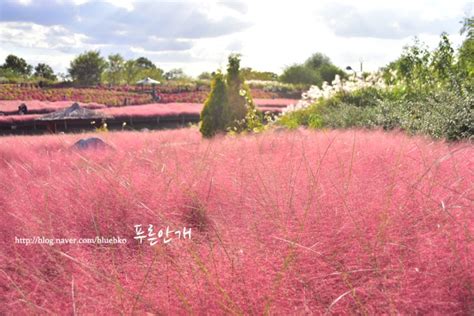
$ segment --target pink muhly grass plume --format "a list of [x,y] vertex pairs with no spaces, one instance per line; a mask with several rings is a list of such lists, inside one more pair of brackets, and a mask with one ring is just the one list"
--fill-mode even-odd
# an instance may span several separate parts
[[[0,139],[0,244],[0,314],[56,314],[61,313],[94,314],[264,314],[301,314],[305,313],[366,314],[473,314],[474,250],[473,176],[474,150],[470,143],[449,144],[397,133],[354,131],[312,131],[304,130],[203,140],[196,128],[146,133],[112,131],[99,136],[115,150],[77,152],[69,149],[79,138],[98,135],[54,135],[37,137],[5,137]],[[192,237],[153,246],[135,241],[134,224],[192,228]],[[15,237],[86,238],[119,236],[128,240],[126,245],[25,245],[15,243]]]

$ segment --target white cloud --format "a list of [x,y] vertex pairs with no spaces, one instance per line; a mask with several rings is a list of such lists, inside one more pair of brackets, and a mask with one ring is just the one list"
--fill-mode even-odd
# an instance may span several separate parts
[[84,47],[87,36],[83,34],[72,33],[65,28],[59,25],[45,26],[27,22],[4,22],[0,24],[0,42],[4,44],[7,43],[24,48],[35,48],[57,50],[70,50]]
[[[137,29],[117,18],[118,24],[111,32],[97,35],[96,41],[92,41],[88,30],[96,32],[92,26],[87,24],[88,16],[82,17],[86,29],[73,31],[66,25],[43,26],[38,24],[18,22],[0,22],[0,41],[3,46],[0,51],[0,58],[4,58],[8,49],[29,61],[42,56],[43,60],[64,71],[69,63],[66,57],[78,51],[101,46],[104,53],[115,50],[125,56],[131,57],[145,55],[165,69],[181,67],[189,74],[196,75],[203,71],[213,71],[218,68],[225,68],[228,53],[239,52],[243,54],[242,65],[261,70],[267,70],[280,73],[285,66],[301,62],[317,51],[327,55],[339,66],[343,68],[348,65],[358,68],[359,61],[363,60],[365,70],[374,70],[395,59],[401,52],[404,45],[412,43],[413,36],[417,36],[433,48],[438,43],[440,31],[446,27],[455,46],[463,40],[458,33],[460,26],[459,22],[465,14],[472,14],[472,1],[451,0],[447,1],[412,0],[386,1],[364,0],[355,2],[351,0],[325,1],[303,0],[281,1],[226,0],[206,1],[187,1],[186,5],[181,5],[179,14],[183,22],[172,24],[176,19],[153,19],[154,13],[146,15],[136,10],[147,8],[143,0],[130,1],[122,0],[105,0],[120,9],[117,14],[137,14],[141,18],[151,18],[144,22],[150,33],[138,42],[133,32]],[[186,8],[193,9],[207,18],[195,25],[213,36],[199,36],[199,30],[194,31],[192,21],[186,22]],[[188,40],[172,38],[164,41],[165,34],[188,34]],[[243,23],[249,27],[230,27],[230,21]],[[229,27],[230,32],[215,31],[216,27]],[[71,0],[77,4],[84,4],[90,0]],[[160,6],[153,2],[153,10],[159,10]],[[38,55],[38,49],[43,53]]]

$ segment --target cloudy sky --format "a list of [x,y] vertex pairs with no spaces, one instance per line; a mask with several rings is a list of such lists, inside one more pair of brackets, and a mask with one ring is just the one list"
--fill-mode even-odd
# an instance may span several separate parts
[[31,64],[46,62],[58,72],[65,72],[72,57],[86,50],[97,49],[105,56],[112,53],[120,53],[127,59],[145,56],[165,70],[180,67],[192,75],[225,67],[227,55],[232,52],[242,53],[242,66],[281,73],[285,66],[302,62],[313,53],[321,52],[327,55],[340,67],[352,66],[357,68],[361,59],[365,70],[374,70],[397,57],[404,45],[412,43],[415,35],[432,48],[436,45],[442,31],[448,32],[455,47],[463,41],[459,34],[460,22],[464,16],[473,14],[474,1],[449,0],[437,1],[414,0],[382,1],[363,0],[355,1],[304,1],[296,0],[274,1],[239,0],[205,1],[112,0],[108,1],[74,0],[0,0],[0,62],[10,53],[24,58]]

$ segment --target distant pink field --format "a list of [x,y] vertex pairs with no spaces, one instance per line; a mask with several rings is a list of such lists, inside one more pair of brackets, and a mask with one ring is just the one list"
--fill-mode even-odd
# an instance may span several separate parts
[[[154,116],[165,117],[181,115],[199,115],[204,105],[197,103],[168,103],[164,104],[151,104],[134,106],[116,107],[112,107],[99,110],[113,116],[116,118],[123,117],[152,117]],[[257,107],[263,111],[279,112],[281,108],[275,107],[259,106]]]
[[28,122],[36,119],[42,116],[43,115],[37,114],[34,114],[30,115],[0,115],[0,124],[9,124],[23,122]]
[[143,117],[158,116],[162,117],[182,115],[188,115],[199,114],[202,109],[202,104],[194,103],[169,103],[165,104],[151,104],[135,106],[115,107],[107,108],[100,111],[118,118],[121,117]]
[[[33,314],[191,314],[208,315],[231,314],[259,315],[264,314],[292,315],[311,314],[472,314],[474,310],[474,230],[473,193],[474,147],[467,143],[449,144],[392,133],[355,131],[296,131],[203,140],[195,128],[147,133],[123,132],[99,134],[113,149],[85,152],[70,150],[70,146],[84,135],[56,135],[36,137],[0,137],[0,314],[12,315]],[[184,226],[192,228],[192,239],[174,239],[166,245],[161,240],[154,246],[134,240],[136,224],[149,225],[179,229]],[[100,244],[26,245],[15,242],[15,238],[34,238],[72,238],[119,237],[128,239],[127,245]]]
[[[159,103],[142,105],[105,107],[105,105],[94,103],[87,103],[89,104],[79,103],[84,107],[91,109],[97,109],[114,116],[121,117],[141,117],[160,116],[165,117],[181,115],[197,115],[201,112],[203,105],[199,103]],[[14,101],[0,100],[0,112],[16,112],[21,103],[26,103],[29,111],[34,113],[33,115],[21,116],[8,115],[4,116],[0,116],[0,123],[5,123],[35,120],[38,116],[35,114],[53,112],[69,107],[73,103],[70,101],[59,101],[55,102],[41,101],[22,101],[18,100]],[[280,112],[282,108],[295,102],[295,100],[289,99],[254,99],[256,105],[263,111],[269,111],[275,113]]]
[[[55,111],[66,108],[72,105],[75,102],[69,101],[57,101],[53,102],[32,100],[27,101],[15,100],[0,100],[0,112],[14,112],[18,111],[18,106],[24,102],[27,106],[29,111],[37,111],[46,113]],[[99,109],[107,107],[101,104],[93,103],[78,103],[83,107],[91,109]]]

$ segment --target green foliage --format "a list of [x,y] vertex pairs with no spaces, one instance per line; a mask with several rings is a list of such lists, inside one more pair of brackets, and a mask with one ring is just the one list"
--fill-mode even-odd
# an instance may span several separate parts
[[164,74],[164,78],[167,80],[184,80],[188,79],[188,77],[181,68],[174,68],[176,69],[172,69]]
[[314,85],[321,87],[322,83],[325,81],[329,83],[333,81],[336,75],[340,75],[341,77],[345,77],[345,73],[331,62],[330,58],[320,53],[315,53],[302,64],[297,64],[287,67],[280,77],[280,81],[287,83],[297,84]]
[[467,89],[472,93],[474,89],[474,17],[467,18],[467,16],[463,22],[463,26],[461,30],[461,35],[467,35],[461,46],[459,50],[458,67],[459,75],[460,79],[465,81],[465,85]]
[[[351,128],[355,127],[392,129],[398,128],[412,134],[424,134],[436,138],[451,140],[472,139],[474,134],[474,121],[473,68],[474,58],[472,20],[466,19],[463,30],[468,35],[457,53],[452,46],[446,33],[441,34],[438,47],[431,52],[416,39],[413,45],[405,47],[401,56],[383,69],[383,77],[389,86],[385,89],[371,87],[358,89],[351,92],[341,92],[328,99],[321,99],[309,107],[290,112],[281,117],[278,123],[289,128],[295,128],[301,125],[317,128],[325,127],[334,128]],[[315,66],[326,60],[320,56],[309,62]]]
[[86,51],[78,56],[70,63],[70,67],[68,71],[73,81],[81,85],[95,85],[100,83],[102,75],[107,66],[107,62],[100,55],[100,51]]
[[271,81],[276,80],[278,79],[278,75],[272,72],[264,72],[253,70],[252,68],[246,67],[248,68],[242,68],[241,70],[241,74],[244,80],[258,80]]
[[140,57],[135,60],[135,61],[138,68],[143,69],[152,69],[156,68],[156,67],[153,62],[148,59],[149,58],[144,57]]
[[227,131],[237,133],[247,131],[259,131],[263,129],[263,123],[264,117],[262,113],[256,109],[248,87],[244,82],[240,70],[240,55],[233,54],[228,57],[228,64],[226,77],[219,72],[215,74],[211,84],[211,90],[201,115],[201,133],[206,137],[211,137],[220,131]]
[[7,72],[9,72],[23,78],[26,78],[31,75],[33,68],[32,66],[27,63],[24,59],[11,54],[6,57],[5,62],[1,67],[1,68]]
[[208,72],[205,72],[201,73],[198,77],[199,80],[211,80],[212,78],[212,74]]
[[142,69],[139,67],[138,63],[134,60],[129,60],[124,63],[123,73],[124,79],[127,84],[133,84],[137,81],[141,79],[139,76]]
[[247,112],[248,104],[248,98],[251,98],[250,94],[243,90],[244,86],[243,80],[240,71],[240,56],[236,54],[231,54],[228,59],[227,75],[226,78],[228,90],[228,100],[230,107],[230,121],[239,121],[245,118]]
[[219,72],[215,74],[211,84],[211,91],[204,105],[204,107],[201,113],[201,124],[200,131],[204,137],[211,137],[220,131],[225,131],[227,122],[229,121],[228,103],[227,94],[227,88],[224,75]]
[[35,68],[35,71],[34,76],[36,77],[50,81],[55,81],[58,79],[57,78],[52,69],[49,65],[43,63],[39,63]]
[[408,100],[387,101],[380,104],[377,110],[377,114],[376,125],[384,127],[385,129],[400,128],[414,134],[418,133],[430,135],[434,138],[445,138],[448,140],[457,140],[471,138],[474,134],[474,95],[462,95],[446,90],[442,90],[431,95],[422,97],[418,99]]
[[382,98],[367,106],[359,106],[357,99],[335,97],[329,100],[323,101],[301,110],[288,113],[279,120],[279,124],[290,128],[296,128],[300,126],[307,126],[313,128],[327,127],[332,128],[372,128],[381,127],[385,129],[399,128],[413,134],[425,134],[435,138],[443,138],[450,140],[470,139],[474,134],[474,98],[472,94],[462,95],[446,90],[442,90],[430,95],[421,95],[417,98],[407,99],[398,99],[386,95]]
[[125,64],[125,62],[123,58],[120,54],[113,54],[108,56],[107,68],[106,68],[105,72],[105,76],[108,83],[115,85],[120,84],[124,76]]
[[309,68],[303,65],[296,64],[286,68],[283,73],[280,77],[280,81],[285,83],[296,84],[303,84],[308,86],[311,85],[315,85],[322,86],[322,79],[320,74]]

